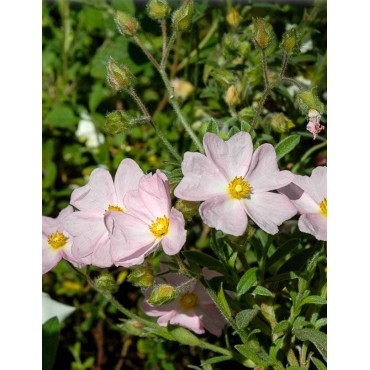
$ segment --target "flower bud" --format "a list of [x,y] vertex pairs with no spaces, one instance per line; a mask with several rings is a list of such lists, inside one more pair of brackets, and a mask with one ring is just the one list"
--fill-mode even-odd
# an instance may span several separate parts
[[258,47],[262,49],[266,49],[271,43],[273,39],[273,29],[270,23],[269,23],[265,20],[262,18],[253,18],[254,34],[254,41],[256,45],[256,47]]
[[238,91],[235,85],[233,85],[229,87],[226,93],[225,100],[227,104],[231,107],[233,107],[239,104],[240,104],[239,92]]
[[289,131],[289,129],[295,126],[292,121],[287,118],[283,113],[277,113],[275,114],[274,114],[270,123],[271,126],[273,130],[279,133],[285,133]]
[[153,290],[148,301],[151,304],[157,306],[162,305],[171,301],[175,298],[175,289],[173,286],[166,284],[163,284],[156,286]]
[[185,31],[189,28],[191,24],[194,11],[194,4],[193,0],[189,0],[184,3],[180,8],[173,13],[172,22],[173,27],[175,30],[180,32]]
[[317,111],[321,114],[323,113],[324,109],[324,104],[322,103],[314,92],[315,88],[310,89],[312,90],[308,90],[298,93],[296,99],[299,107],[303,114],[308,114],[309,109],[313,109]]
[[228,33],[230,34],[224,34],[223,38],[222,39],[222,48],[226,50],[227,51],[233,52],[239,49],[240,42],[237,35],[236,34],[232,34]]
[[118,289],[116,282],[113,276],[108,273],[104,272],[100,276],[96,277],[94,281],[98,289],[109,292],[113,293],[117,291]]
[[124,88],[127,89],[134,85],[135,79],[134,75],[131,72],[126,66],[119,65],[111,56],[107,66],[107,80],[110,85],[113,89],[117,91]]
[[141,336],[143,333],[143,324],[140,323],[140,322],[133,320],[125,320],[125,322],[117,326],[123,331],[129,334],[136,336]]
[[251,46],[249,42],[247,41],[245,41],[240,44],[239,49],[240,55],[245,58],[247,58],[249,55],[251,50]]
[[175,338],[175,340],[182,344],[193,346],[198,346],[201,342],[198,338],[197,336],[196,336],[187,329],[183,327],[175,327],[174,329],[170,330],[170,334]]
[[253,119],[255,115],[255,109],[252,107],[247,107],[245,108],[244,108],[238,112],[238,116],[243,120],[247,122],[251,122]]
[[180,199],[176,202],[175,208],[180,211],[183,215],[186,221],[189,222],[193,219],[192,218],[198,214],[199,202],[195,202],[187,201]]
[[135,36],[140,27],[139,23],[135,18],[128,14],[124,12],[117,10],[119,11],[116,11],[114,19],[118,29],[121,34],[126,37],[131,37]]
[[147,288],[152,286],[153,284],[154,278],[153,273],[151,269],[145,266],[140,266],[132,271],[128,276],[127,280],[133,284],[134,285],[141,288]]
[[107,133],[114,135],[121,133],[128,130],[131,126],[132,119],[123,111],[113,111],[106,116],[106,120],[105,124],[104,129]]
[[225,70],[213,70],[211,74],[214,79],[219,86],[224,87],[229,86],[235,82],[235,78],[232,72]]
[[235,27],[235,28],[240,24],[241,18],[240,13],[239,15],[238,11],[234,8],[233,7],[226,17],[226,19],[228,23],[231,27]]
[[167,0],[150,0],[147,5],[147,11],[150,18],[157,20],[161,20],[165,18],[170,14],[171,10],[167,2]]
[[282,37],[282,41],[280,45],[283,49],[284,48],[288,55],[292,55],[297,54],[300,52],[300,39],[296,28],[289,29],[291,30],[285,32]]

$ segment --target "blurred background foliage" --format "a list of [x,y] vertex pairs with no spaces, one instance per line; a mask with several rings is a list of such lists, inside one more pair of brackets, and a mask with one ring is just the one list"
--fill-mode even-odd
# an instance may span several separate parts
[[[124,109],[134,116],[139,116],[139,109],[127,94],[114,92],[106,83],[106,65],[111,55],[118,63],[128,66],[137,78],[136,91],[168,139],[181,153],[195,149],[168,104],[165,89],[155,70],[132,40],[123,38],[117,31],[113,18],[114,10],[121,10],[137,16],[146,35],[140,38],[156,58],[160,57],[162,39],[159,25],[147,16],[144,3],[131,0],[89,0],[61,1],[43,1],[43,124],[43,215],[55,217],[68,203],[71,192],[77,187],[85,184],[92,170],[98,166],[115,171],[122,159],[128,157],[136,160],[145,172],[158,168],[169,171],[174,185],[178,180],[179,174],[173,164],[173,160],[149,125],[136,127],[129,132],[113,136],[104,133],[105,116],[113,110]],[[252,16],[266,17],[273,26],[277,40],[267,51],[271,79],[280,72],[282,55],[278,42],[285,31],[296,24],[302,37],[301,53],[291,58],[286,75],[295,78],[306,88],[317,87],[317,93],[322,101],[326,102],[326,3],[321,1],[294,5],[244,1],[240,2],[222,1],[217,2],[197,1],[193,27],[179,38],[169,59],[168,70],[172,81],[189,82],[175,89],[181,102],[183,111],[200,137],[207,131],[217,132],[224,138],[246,128],[251,121],[263,88],[263,78],[259,51],[255,50],[252,40]],[[55,369],[181,369],[197,363],[206,355],[197,349],[131,336],[135,328],[122,330],[117,324],[120,316],[104,299],[92,291],[82,279],[62,261],[54,270],[43,277],[43,290],[59,301],[75,306],[77,311],[63,323]],[[312,135],[305,130],[306,118],[298,109],[294,99],[297,87],[279,85],[267,100],[254,140],[258,143],[268,142],[275,145],[288,135],[298,135],[299,145],[279,161],[280,168],[303,174],[310,174],[315,166],[326,165],[326,132],[313,143]],[[291,250],[271,271],[290,271],[291,266],[305,265],[309,256],[319,249],[312,237],[299,235],[300,241],[295,251]],[[127,271],[117,268],[114,273],[120,288],[118,295],[126,307],[135,309],[140,302],[141,293],[125,281]],[[230,72],[240,91],[240,103],[233,110],[225,103],[226,84],[217,77],[220,70]],[[209,244],[208,234],[200,223],[188,220],[192,231],[187,239],[189,248],[206,249]],[[238,11],[242,18],[237,27],[232,27],[226,18],[233,5]],[[315,282],[318,291],[323,288],[325,272],[321,266]],[[314,245],[307,253],[306,245]],[[253,252],[250,251],[249,260],[253,260]],[[179,2],[171,2],[174,9]]]

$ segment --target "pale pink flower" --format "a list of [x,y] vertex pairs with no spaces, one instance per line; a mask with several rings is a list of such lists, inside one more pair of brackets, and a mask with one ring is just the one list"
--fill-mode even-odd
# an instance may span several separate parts
[[[146,298],[141,307],[144,312],[149,316],[159,317],[157,323],[162,326],[167,326],[168,322],[173,325],[179,325],[189,329],[198,334],[203,334],[206,330],[217,336],[221,335],[226,322],[224,318],[200,282],[194,282],[188,286],[174,301],[160,306],[153,306],[148,302],[152,289],[146,290],[144,294]],[[164,275],[164,280],[158,278],[155,283],[160,284],[166,283],[174,286],[178,286],[190,280],[183,275],[172,273]],[[206,277],[209,278],[215,276],[203,271]]]
[[158,248],[160,242],[165,253],[169,255],[173,255],[179,252],[184,244],[186,239],[186,234],[184,218],[181,212],[171,206],[171,199],[168,179],[161,171],[157,170],[155,174],[144,175],[140,180],[138,189],[128,192],[123,200],[127,209],[127,213],[122,213],[116,212],[111,215],[113,220],[111,238],[112,245],[111,252],[114,264],[127,267],[134,265],[141,264],[146,256]]
[[140,179],[143,175],[143,171],[139,167],[136,162],[130,159],[124,159],[119,166],[115,175],[114,182],[108,170],[99,168],[94,170],[91,174],[88,184],[73,191],[70,203],[79,210],[68,217],[65,222],[67,230],[74,238],[74,243],[72,248],[72,252],[75,257],[93,265],[100,267],[108,267],[113,264],[111,254],[111,244],[109,236],[109,231],[112,226],[111,214],[126,212],[126,206],[124,200],[126,193],[131,190],[137,189]]
[[306,128],[309,132],[313,134],[313,140],[315,140],[320,132],[324,130],[325,128],[324,126],[320,124],[321,117],[320,113],[313,109],[310,109],[308,115],[308,120],[309,120],[307,125]]
[[253,145],[250,135],[244,131],[233,135],[226,143],[216,135],[211,133],[206,133],[203,140],[206,156],[199,153],[186,152],[181,166],[184,177],[175,190],[175,196],[188,201],[204,201],[200,206],[199,211],[204,223],[228,234],[239,236],[245,232],[248,222],[248,216],[263,230],[271,234],[276,234],[281,223],[295,215],[296,209],[284,195],[270,192],[288,184],[293,180],[294,175],[287,171],[279,171],[275,150],[271,144],[262,144],[253,154]]
[[65,229],[64,221],[67,216],[73,213],[73,207],[69,206],[60,212],[56,219],[44,216],[42,218],[42,266],[43,274],[55,267],[62,258],[63,258],[70,262],[77,267],[81,267],[84,265],[74,257],[71,252],[71,247],[73,243],[73,238]]
[[298,226],[300,231],[314,235],[319,240],[327,241],[327,167],[316,167],[312,172],[311,176],[295,176],[293,183],[279,190],[290,198],[293,204],[294,204],[301,215],[298,222]]

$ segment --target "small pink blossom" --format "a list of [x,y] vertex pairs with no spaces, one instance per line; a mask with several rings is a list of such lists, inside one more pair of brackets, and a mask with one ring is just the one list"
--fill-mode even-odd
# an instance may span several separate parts
[[[174,325],[179,325],[189,329],[198,334],[203,334],[206,330],[217,336],[221,335],[226,322],[219,310],[210,297],[203,286],[199,282],[195,282],[187,287],[175,300],[167,304],[160,306],[153,306],[148,302],[152,289],[146,290],[144,294],[146,298],[141,307],[144,312],[149,316],[159,317],[157,323],[162,326],[167,326],[168,322]],[[185,283],[189,280],[183,275],[173,273],[169,273],[164,276],[164,280],[157,279],[155,284],[161,284],[166,283],[174,286],[178,286]],[[210,279],[214,275],[209,275],[204,271],[206,277]]]
[[44,216],[42,218],[42,266],[43,274],[55,267],[62,258],[63,258],[70,262],[77,267],[83,267],[84,264],[76,259],[71,252],[71,247],[73,244],[73,238],[65,229],[64,221],[67,216],[73,213],[73,208],[70,205],[60,212],[56,219]]
[[315,140],[320,132],[324,130],[325,128],[324,126],[320,124],[321,117],[320,113],[313,109],[310,109],[308,114],[308,118],[309,120],[307,125],[306,128],[309,132],[313,134],[313,140]]
[[127,213],[116,212],[111,215],[113,220],[111,236],[111,241],[112,245],[111,252],[114,264],[126,267],[142,263],[147,255],[157,249],[160,242],[165,253],[169,255],[173,255],[179,252],[184,244],[186,239],[186,234],[184,218],[181,212],[171,206],[171,199],[168,179],[161,171],[157,170],[155,174],[144,175],[140,180],[138,189],[128,192],[124,198],[124,202],[127,208]]
[[253,146],[250,134],[241,131],[233,136],[226,142],[213,133],[206,133],[203,140],[206,156],[199,153],[186,152],[182,164],[182,170],[184,177],[175,190],[175,196],[188,201],[204,201],[198,210],[205,224],[232,235],[239,236],[245,232],[248,222],[248,216],[262,229],[268,233],[275,235],[278,231],[278,226],[295,215],[296,209],[285,196],[271,191],[289,184],[293,179],[294,175],[288,171],[279,171],[275,150],[271,144],[263,144],[253,154]]
[[113,264],[111,254],[111,242],[109,236],[109,231],[112,226],[111,214],[123,214],[126,210],[124,199],[127,192],[137,188],[143,173],[139,166],[132,159],[124,159],[119,166],[115,175],[114,182],[108,170],[99,168],[94,170],[91,174],[88,184],[73,191],[70,203],[79,210],[68,217],[65,222],[67,230],[74,238],[74,243],[72,248],[72,252],[75,257],[93,265],[100,267],[108,267]]
[[312,172],[311,176],[295,176],[293,183],[279,190],[280,191],[289,197],[301,215],[298,222],[298,226],[300,231],[314,235],[319,240],[327,241],[327,167],[316,167]]

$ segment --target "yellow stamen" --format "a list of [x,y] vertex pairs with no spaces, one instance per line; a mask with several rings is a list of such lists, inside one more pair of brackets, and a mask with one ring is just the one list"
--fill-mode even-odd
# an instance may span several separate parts
[[325,198],[321,201],[320,206],[320,211],[325,217],[326,219],[327,217],[327,198]]
[[48,244],[53,248],[51,249],[57,250],[66,246],[67,239],[64,234],[57,231],[54,234],[50,234],[48,237]]
[[111,205],[109,205],[108,208],[109,211],[113,211],[124,212],[124,209],[122,207]]
[[182,308],[186,310],[189,310],[195,307],[198,301],[198,296],[191,292],[189,292],[184,294],[180,297],[180,301],[179,302]]
[[168,232],[169,223],[169,219],[165,216],[161,217],[156,217],[158,218],[154,221],[152,221],[152,225],[150,226],[149,227],[150,231],[152,232],[155,237],[159,238],[165,236]]
[[236,177],[229,183],[228,187],[228,191],[232,198],[236,199],[240,199],[245,198],[247,197],[251,190],[251,186],[248,182],[244,181],[242,177]]

